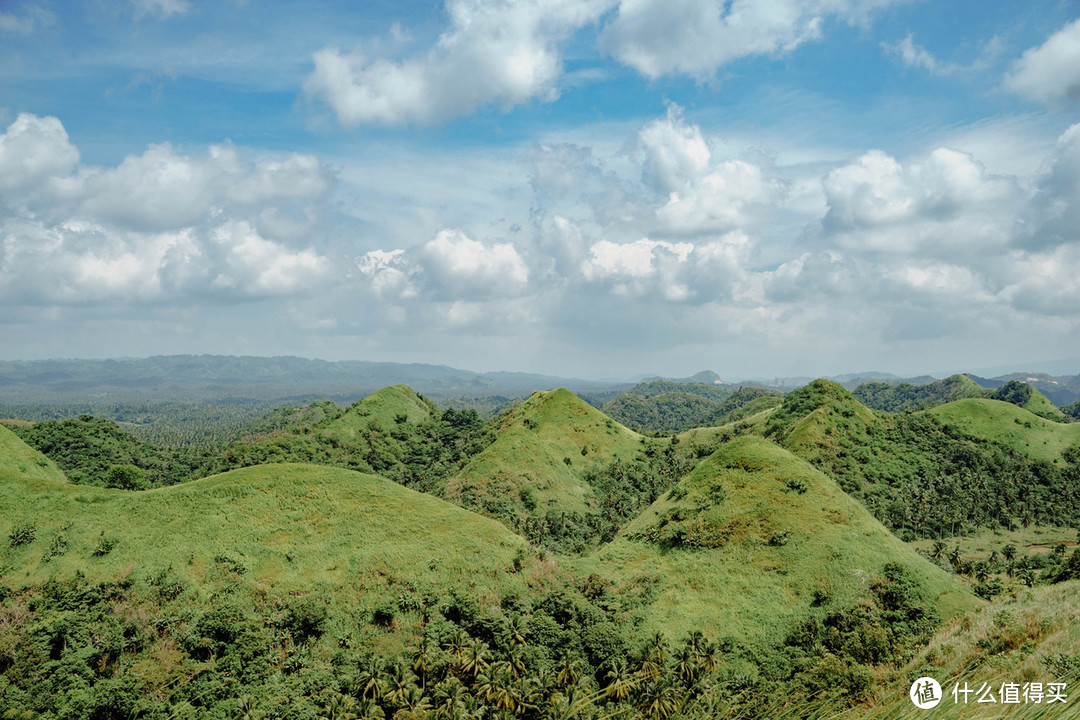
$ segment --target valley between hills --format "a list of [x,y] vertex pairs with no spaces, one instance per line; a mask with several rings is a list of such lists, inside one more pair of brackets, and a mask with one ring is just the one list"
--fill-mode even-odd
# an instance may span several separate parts
[[[344,720],[348,718],[897,718],[919,713],[907,696],[915,677],[934,676],[946,689],[956,684],[1061,683],[1080,689],[1080,425],[1031,385],[1016,380],[988,389],[963,375],[924,385],[868,383],[851,390],[825,379],[791,390],[650,381],[595,406],[565,388],[535,392],[485,418],[473,407],[439,405],[405,385],[388,386],[344,408],[328,400],[270,409],[227,440],[197,444],[147,442],[126,426],[88,414],[61,420],[9,419],[0,425],[0,718],[271,718]],[[934,717],[1078,717],[1079,693],[1065,703],[983,707],[942,703]]]

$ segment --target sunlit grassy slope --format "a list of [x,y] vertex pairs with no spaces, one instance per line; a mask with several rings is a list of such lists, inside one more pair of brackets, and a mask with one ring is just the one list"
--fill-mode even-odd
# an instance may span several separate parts
[[978,439],[1000,442],[1015,450],[1036,459],[1051,461],[1059,457],[1064,450],[1080,443],[1080,423],[1065,424],[1039,417],[1024,409],[1006,402],[986,399],[964,399],[925,411],[940,422]]
[[58,469],[54,462],[27,445],[17,436],[6,427],[0,426],[0,477],[12,476],[17,475],[35,479],[48,481],[54,483],[65,483],[66,479],[62,472]]
[[[0,550],[5,584],[30,584],[80,571],[95,579],[116,578],[134,570],[140,573],[172,566],[182,577],[197,582],[235,566],[264,587],[310,591],[326,583],[346,586],[371,573],[382,572],[416,581],[442,582],[499,576],[524,541],[496,522],[378,477],[323,466],[283,464],[251,467],[176,486],[138,493],[60,484],[21,473],[0,472],[0,533],[6,542]],[[34,523],[38,536],[33,543],[7,548],[7,536],[13,526]],[[107,555],[95,556],[103,538],[117,543]]]
[[354,432],[360,429],[369,427],[373,421],[388,429],[393,426],[399,417],[404,416],[409,423],[417,423],[433,418],[437,409],[434,403],[422,397],[406,385],[400,384],[384,388],[356,403],[341,416],[327,425],[327,429],[332,432]]
[[484,499],[501,495],[509,496],[515,503],[528,488],[533,493],[539,509],[585,512],[592,504],[594,493],[583,477],[588,471],[602,468],[617,458],[630,460],[641,447],[642,437],[609,418],[566,389],[536,392],[507,416],[494,442],[477,455],[447,483],[447,495],[467,505],[483,503]]
[[[784,449],[757,437],[740,437],[717,451],[630,524],[613,543],[600,550],[592,561],[625,582],[655,583],[658,596],[645,622],[649,630],[662,630],[675,636],[697,629],[715,637],[729,635],[752,645],[766,646],[782,641],[796,623],[809,615],[815,589],[828,594],[830,607],[845,608],[868,590],[887,562],[900,563],[915,575],[927,600],[947,616],[977,603],[956,581],[916,553],[888,531],[825,475]],[[664,545],[675,537],[701,547]]]

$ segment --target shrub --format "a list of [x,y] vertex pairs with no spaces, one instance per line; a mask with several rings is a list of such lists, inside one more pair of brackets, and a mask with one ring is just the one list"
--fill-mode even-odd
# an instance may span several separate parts
[[31,543],[35,540],[37,527],[32,523],[23,523],[13,528],[9,534],[9,547],[16,547],[22,545]]

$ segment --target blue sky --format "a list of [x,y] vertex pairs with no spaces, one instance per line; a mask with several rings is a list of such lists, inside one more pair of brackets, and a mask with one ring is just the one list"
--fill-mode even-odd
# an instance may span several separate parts
[[995,3],[870,0],[595,0],[308,3],[172,0],[64,2],[6,0],[0,3],[0,339],[5,358],[142,356],[176,351],[437,362],[478,370],[510,369],[589,377],[691,373],[707,367],[727,376],[826,374],[874,369],[903,373],[943,372],[1080,357],[1080,15],[1072,2]]

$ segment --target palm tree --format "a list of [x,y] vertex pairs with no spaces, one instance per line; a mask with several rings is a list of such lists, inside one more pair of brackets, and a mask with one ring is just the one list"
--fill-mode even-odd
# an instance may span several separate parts
[[387,674],[386,689],[384,696],[386,701],[395,706],[400,707],[404,705],[411,689],[416,687],[415,676],[411,671],[401,660],[391,665]]
[[582,664],[580,660],[567,651],[564,651],[557,663],[557,672],[556,679],[562,686],[568,688],[576,685],[582,674]]
[[474,678],[480,675],[488,665],[488,644],[479,640],[474,640],[468,644],[463,652],[461,658],[461,666],[463,670]]
[[511,647],[519,645],[523,645],[527,644],[526,637],[528,633],[525,623],[519,615],[513,615],[508,619],[506,627],[506,635],[508,643]]
[[381,700],[385,693],[386,683],[382,667],[377,660],[371,658],[362,665],[359,673],[353,683],[352,693],[359,699],[366,698],[377,701]]
[[330,697],[328,701],[323,708],[323,714],[318,716],[318,720],[357,720],[357,716],[354,711],[357,704],[354,698],[334,692]]
[[611,669],[605,674],[609,684],[602,690],[606,696],[620,702],[629,696],[636,680],[634,676],[622,658],[611,661]]
[[669,682],[657,681],[650,684],[641,694],[637,706],[644,716],[650,720],[665,720],[675,713],[679,706],[677,695]]

